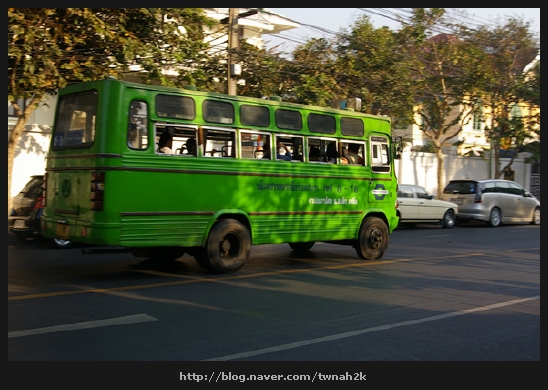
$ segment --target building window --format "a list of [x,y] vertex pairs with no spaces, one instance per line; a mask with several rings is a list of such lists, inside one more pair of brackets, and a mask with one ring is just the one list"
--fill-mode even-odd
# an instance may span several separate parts
[[481,102],[477,102],[475,106],[473,116],[473,130],[477,132],[479,132],[483,131],[484,125],[485,119],[484,121],[483,109],[483,105]]

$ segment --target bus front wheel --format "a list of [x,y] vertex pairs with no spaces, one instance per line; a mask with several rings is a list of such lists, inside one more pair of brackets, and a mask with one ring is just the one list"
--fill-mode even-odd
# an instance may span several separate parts
[[216,223],[211,230],[207,240],[206,250],[209,263],[214,270],[220,273],[229,273],[237,271],[242,267],[249,256],[251,245],[251,237],[249,231],[243,224],[236,220],[232,219],[224,219]]
[[389,240],[389,231],[383,220],[377,217],[368,217],[361,226],[357,242],[355,246],[356,251],[359,257],[363,259],[375,260],[381,258],[384,254],[388,246]]

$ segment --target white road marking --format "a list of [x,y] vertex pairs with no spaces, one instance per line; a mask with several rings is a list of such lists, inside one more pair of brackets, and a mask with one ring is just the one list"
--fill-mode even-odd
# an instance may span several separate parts
[[8,332],[8,338],[11,338],[27,336],[39,334],[86,329],[107,326],[132,324],[159,320],[146,314],[136,314],[127,316],[102,320],[90,321],[71,324],[60,325],[34,329]]
[[540,300],[540,295],[532,297],[518,299],[470,309],[456,311],[416,320],[405,321],[397,323],[358,330],[331,335],[314,339],[300,341],[252,351],[243,352],[216,358],[206,359],[203,361],[224,361],[260,355],[268,353],[281,351],[319,343],[328,341],[332,341],[346,338],[368,333],[387,330],[403,326],[413,325],[427,322],[440,320],[456,316],[495,309],[534,300]]

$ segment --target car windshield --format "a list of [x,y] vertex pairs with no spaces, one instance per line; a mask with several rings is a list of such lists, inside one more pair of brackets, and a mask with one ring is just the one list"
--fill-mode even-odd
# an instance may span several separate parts
[[41,187],[43,183],[43,181],[42,177],[33,177],[25,186],[21,191],[24,195],[25,196],[29,197],[33,197],[36,193],[37,189]]
[[472,194],[476,193],[476,187],[477,183],[469,181],[450,181],[444,190],[444,194]]

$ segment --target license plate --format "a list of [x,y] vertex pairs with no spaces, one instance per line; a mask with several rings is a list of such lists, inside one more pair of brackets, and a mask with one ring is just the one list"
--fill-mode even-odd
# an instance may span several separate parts
[[25,220],[15,220],[14,223],[13,227],[17,229],[20,229],[25,228]]
[[453,198],[452,200],[451,198],[451,202],[455,203],[456,204],[461,205],[463,204],[463,200],[458,198]]
[[56,232],[55,234],[58,239],[68,240],[69,238],[70,225],[61,223],[58,223],[56,227]]

